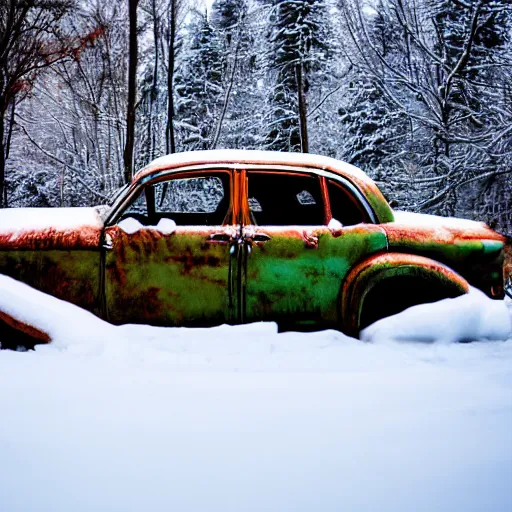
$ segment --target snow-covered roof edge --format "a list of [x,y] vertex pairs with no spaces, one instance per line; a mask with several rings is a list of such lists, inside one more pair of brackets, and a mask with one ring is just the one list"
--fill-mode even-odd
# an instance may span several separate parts
[[133,179],[133,183],[155,172],[177,169],[188,166],[213,165],[257,165],[301,167],[329,171],[344,177],[356,185],[365,196],[376,214],[379,222],[393,222],[393,213],[387,202],[375,183],[369,176],[360,169],[348,163],[325,156],[307,153],[298,153],[252,150],[229,150],[223,149],[177,153],[160,157],[136,173]]
[[307,153],[280,152],[257,150],[219,149],[215,150],[194,151],[171,154],[159,157],[135,174],[135,179],[159,169],[172,168],[188,165],[215,164],[225,163],[230,164],[255,164],[308,166],[321,169],[334,169],[347,174],[352,175],[363,181],[373,181],[362,170],[350,164],[333,158],[315,154]]

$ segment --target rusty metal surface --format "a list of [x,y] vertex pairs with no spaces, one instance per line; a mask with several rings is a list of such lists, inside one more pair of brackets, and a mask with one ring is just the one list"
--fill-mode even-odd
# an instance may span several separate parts
[[393,223],[389,223],[382,226],[386,232],[388,239],[390,251],[403,252],[422,255],[443,263],[454,269],[474,286],[480,289],[490,296],[497,298],[502,298],[503,265],[505,237],[495,232],[486,226],[477,224],[472,228],[432,226],[421,226],[415,227]]
[[0,250],[0,272],[44,292],[77,305],[98,314],[98,296],[99,288],[100,256],[99,251],[85,250],[25,250]]
[[[458,294],[463,294],[469,291],[468,282],[458,273],[439,262],[422,256],[399,253],[386,253],[372,256],[353,267],[343,283],[341,305],[341,322],[345,331],[355,336],[359,331],[361,314],[366,295],[382,280],[402,276],[409,276],[424,279],[430,279],[434,281],[434,285],[458,290]],[[411,297],[411,305],[414,303],[412,299],[417,299]]]
[[106,230],[112,239],[113,249],[107,253],[105,280],[108,320],[114,323],[134,322],[161,325],[213,325],[230,321],[233,305],[229,305],[230,273],[230,259],[229,244],[209,242],[209,236],[217,230],[209,228],[178,228],[171,234],[165,235],[152,228],[142,229],[129,235],[114,225]]
[[102,228],[85,226],[74,230],[62,230],[50,227],[40,230],[28,230],[19,232],[5,233],[0,233],[0,251],[7,250],[27,250],[32,251],[45,250],[72,250],[97,249],[99,245]]
[[[0,310],[0,330],[3,322],[9,327],[16,331],[25,335],[30,338],[37,343],[47,343],[51,341],[50,335],[46,332],[34,326],[12,316]],[[0,338],[0,344],[2,341]]]
[[[306,240],[302,228],[259,227],[258,232],[267,234],[271,240],[260,244],[253,244],[247,262],[246,297],[246,321],[271,320],[288,322],[301,321],[316,322],[333,326],[337,324],[339,316],[338,304],[342,282],[353,265],[365,257],[385,250],[387,245],[386,237],[383,230],[377,225],[360,225],[341,229],[334,234],[326,228],[315,228],[308,231]],[[317,238],[317,243],[312,245],[309,240]]]

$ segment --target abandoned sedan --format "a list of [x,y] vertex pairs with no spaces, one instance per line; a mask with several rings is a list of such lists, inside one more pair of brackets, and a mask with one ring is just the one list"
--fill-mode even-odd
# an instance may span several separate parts
[[[503,293],[503,260],[505,238],[481,223],[393,211],[372,180],[357,168],[333,159],[312,155],[233,150],[183,153],[159,158],[136,174],[108,208],[7,209],[0,212],[0,272],[86,309],[115,324],[136,323],[169,326],[205,326],[275,320],[283,328],[305,329],[334,327],[353,335],[374,321],[416,304],[461,295],[472,285],[499,299]],[[9,324],[9,317],[0,314],[0,323]]]

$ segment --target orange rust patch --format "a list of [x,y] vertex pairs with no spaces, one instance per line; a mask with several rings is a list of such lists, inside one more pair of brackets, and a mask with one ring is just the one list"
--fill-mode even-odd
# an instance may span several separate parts
[[398,223],[389,223],[383,225],[389,240],[390,245],[405,240],[422,244],[435,242],[448,244],[453,243],[457,240],[483,240],[481,239],[503,241],[506,238],[486,226],[478,226],[472,229],[464,228],[458,228],[450,226],[439,226],[425,227],[421,226],[415,227]]
[[51,341],[51,337],[46,332],[39,329],[31,325],[21,321],[4,312],[0,311],[0,320],[4,322],[9,326],[16,330],[33,338],[44,343],[47,343]]
[[503,266],[504,274],[504,280],[506,280],[509,276],[512,280],[512,238],[508,238],[505,245],[504,258],[504,268]]
[[100,242],[101,228],[86,226],[78,229],[68,230],[59,230],[55,228],[49,228],[41,230],[34,230],[19,232],[14,232],[10,234],[0,234],[0,250],[53,250],[86,249],[98,248]]

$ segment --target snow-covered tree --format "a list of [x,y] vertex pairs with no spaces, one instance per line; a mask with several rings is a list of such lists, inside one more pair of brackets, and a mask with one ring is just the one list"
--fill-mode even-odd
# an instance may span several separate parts
[[0,208],[8,205],[6,181],[6,164],[9,154],[15,120],[15,112],[16,104],[26,97],[33,87],[36,77],[45,68],[79,50],[84,42],[80,39],[74,40],[66,40],[62,31],[62,21],[73,6],[72,0],[56,0],[50,1],[35,0],[29,1],[12,0],[0,3]]
[[[432,0],[421,0],[413,4],[397,0],[390,0],[376,4],[374,10],[363,9],[357,0],[345,0],[342,4],[347,30],[351,35],[358,66],[376,84],[390,106],[388,110],[406,117],[407,122],[402,124],[409,132],[407,144],[401,144],[403,153],[395,168],[393,187],[401,188],[404,182],[411,184],[399,199],[411,207],[435,209],[449,214],[458,213],[468,215],[467,201],[459,200],[459,195],[466,185],[484,179],[492,170],[491,142],[500,130],[497,113],[493,113],[495,102],[489,98],[496,94],[494,76],[499,73],[507,57],[503,52],[504,32],[503,23],[509,19],[512,6],[508,2],[480,0],[468,2]],[[392,25],[396,26],[393,52],[386,53],[371,28],[379,12],[384,12]]]
[[271,3],[268,34],[269,47],[268,56],[268,70],[271,75],[269,97],[268,133],[266,139],[266,148],[275,150],[308,151],[307,110],[307,97],[311,83],[312,75],[320,70],[325,63],[329,51],[328,36],[328,3],[322,0],[273,0]]
[[206,13],[196,13],[196,19],[188,26],[189,36],[185,42],[179,66],[176,72],[175,83],[176,95],[176,125],[178,129],[182,150],[206,149],[210,147],[218,114],[218,105],[223,91],[222,84],[222,75],[221,44],[208,19]]

